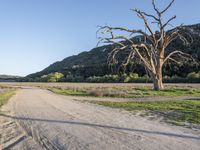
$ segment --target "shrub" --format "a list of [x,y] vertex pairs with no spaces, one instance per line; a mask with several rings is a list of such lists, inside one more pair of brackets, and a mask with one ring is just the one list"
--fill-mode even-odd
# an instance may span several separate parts
[[88,91],[88,95],[98,97],[127,97],[127,93],[123,91],[116,91],[108,89],[104,90],[105,89],[96,89],[94,90]]
[[129,75],[131,79],[135,79],[139,78],[139,75],[136,73],[130,73]]
[[126,82],[133,82],[138,79],[139,79],[139,75],[136,73],[130,73],[127,77],[125,81]]
[[100,81],[100,77],[94,76],[92,76],[88,78],[87,77],[86,81],[89,82],[99,83]]
[[200,78],[200,72],[196,73],[194,72],[192,72],[188,74],[187,77],[189,79],[195,79]]
[[99,97],[103,97],[104,95],[103,91],[99,90],[91,90],[93,91],[89,91],[88,94],[91,96]]
[[65,76],[61,73],[57,72],[54,73],[48,74],[46,78],[47,78],[47,82],[57,82],[62,78]]

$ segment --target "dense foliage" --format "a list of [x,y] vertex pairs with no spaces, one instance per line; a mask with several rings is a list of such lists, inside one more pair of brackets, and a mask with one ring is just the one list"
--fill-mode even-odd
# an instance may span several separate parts
[[[116,74],[112,74],[100,76],[92,76],[85,78],[82,76],[71,75],[67,75],[65,76],[64,74],[56,72],[57,73],[51,73],[47,75],[43,75],[42,77],[38,77],[34,79],[30,78],[22,78],[18,79],[18,81],[29,82],[80,82],[99,83],[150,83],[152,82],[148,75],[140,76],[136,73],[130,73]],[[186,77],[172,76],[164,76],[163,78],[163,82],[166,83],[200,83],[200,72],[194,73],[196,72],[190,72]]]

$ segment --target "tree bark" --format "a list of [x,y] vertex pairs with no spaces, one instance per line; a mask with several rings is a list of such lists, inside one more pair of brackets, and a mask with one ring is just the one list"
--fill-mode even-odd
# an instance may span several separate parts
[[[153,89],[157,91],[165,89],[164,88],[163,81],[162,72],[162,68],[158,69],[160,70],[158,73],[158,70],[156,74],[155,74],[150,71],[149,71],[151,79],[152,79],[153,83]],[[159,73],[161,74],[158,74]]]
[[160,57],[158,59],[158,63],[156,67],[156,74],[153,78],[154,90],[158,90],[157,91],[164,89],[163,80],[162,70],[163,64],[163,59],[162,59],[164,55],[162,54],[164,53],[160,53]]
[[158,91],[164,89],[163,83],[162,79],[155,78],[157,79],[153,79],[153,84],[154,90]]

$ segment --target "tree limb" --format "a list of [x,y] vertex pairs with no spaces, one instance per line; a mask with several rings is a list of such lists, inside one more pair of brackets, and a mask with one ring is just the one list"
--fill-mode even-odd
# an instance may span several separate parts
[[161,10],[161,14],[162,14],[168,10],[172,5],[175,1],[176,0],[172,0],[168,6],[162,11]]
[[164,63],[174,55],[177,54],[179,54],[187,56],[189,58],[191,58],[191,55],[178,50],[172,52],[164,59],[163,63]]

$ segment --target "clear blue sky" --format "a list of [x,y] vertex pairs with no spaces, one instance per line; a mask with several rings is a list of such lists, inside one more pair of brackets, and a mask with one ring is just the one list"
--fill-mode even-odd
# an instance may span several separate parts
[[[152,7],[150,0],[0,0],[0,74],[5,74],[20,75],[24,76],[30,73],[42,70],[53,62],[61,60],[66,57],[77,54],[83,51],[87,51],[95,47],[97,42],[96,36],[97,26],[100,25],[126,26],[138,29],[142,26],[141,21],[138,21],[137,17],[129,10],[132,8],[139,8],[151,12]],[[200,0],[176,0],[176,2],[167,15],[177,14],[177,19],[174,23],[174,25],[178,25],[182,23],[189,24],[200,23],[200,14],[199,12]],[[169,0],[157,0],[158,5],[161,6]]]

